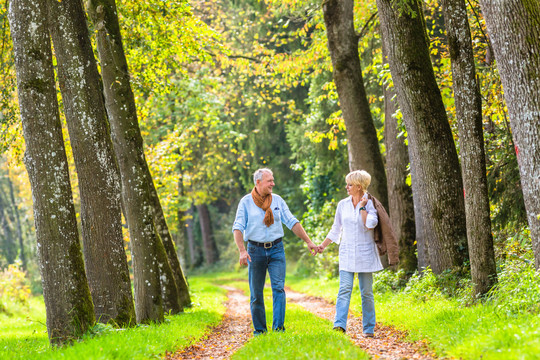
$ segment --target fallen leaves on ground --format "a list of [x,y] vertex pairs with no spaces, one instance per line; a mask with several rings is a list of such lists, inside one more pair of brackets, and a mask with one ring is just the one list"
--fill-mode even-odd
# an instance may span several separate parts
[[[363,336],[362,325],[362,318],[349,312],[347,328],[347,334],[355,344],[371,355],[373,359],[398,360],[408,359],[421,360],[435,359],[436,357],[429,349],[425,341],[418,341],[414,343],[406,342],[406,333],[395,328],[379,324],[375,326],[375,336],[372,338],[367,338]],[[290,302],[298,304],[320,317],[333,321],[335,313],[335,305],[322,298],[318,297],[310,296],[287,289],[287,298]]]
[[252,337],[251,330],[251,324],[249,303],[249,299],[245,296],[241,290],[229,287],[223,287],[229,291],[228,300],[226,305],[227,309],[222,322],[217,326],[213,330],[208,336],[201,341],[175,353],[166,353],[164,358],[169,360],[188,359],[228,359],[236,351],[243,346],[248,339]]
[[[230,287],[224,287],[228,292],[227,310],[222,322],[213,329],[211,333],[202,340],[184,349],[174,353],[167,352],[164,358],[169,360],[188,359],[228,359],[252,337],[252,333],[249,302],[249,298],[243,294],[241,290]],[[426,360],[435,359],[436,355],[429,349],[426,341],[418,341],[413,343],[405,341],[407,333],[395,328],[383,325],[377,324],[375,328],[375,335],[372,339],[364,337],[362,330],[362,318],[350,312],[348,320],[347,334],[355,344],[371,355],[372,359],[397,360],[409,359],[414,360]],[[287,300],[302,306],[319,317],[333,321],[335,310],[335,305],[322,298],[310,296],[287,289]]]

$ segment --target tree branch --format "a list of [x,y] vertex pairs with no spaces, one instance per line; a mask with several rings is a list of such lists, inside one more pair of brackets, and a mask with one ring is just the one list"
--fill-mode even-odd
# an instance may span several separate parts
[[374,12],[368,20],[364,25],[359,33],[357,33],[358,42],[364,36],[370,24],[375,18],[378,13],[379,12]]
[[[225,55],[229,58],[233,59],[240,58],[249,60],[257,63],[261,63],[261,60],[252,57],[241,55]],[[206,50],[205,50],[210,56],[214,57],[218,56],[216,54],[210,51]]]

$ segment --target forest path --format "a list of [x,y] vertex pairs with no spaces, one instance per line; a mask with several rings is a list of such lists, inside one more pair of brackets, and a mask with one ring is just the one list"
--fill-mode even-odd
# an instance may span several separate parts
[[243,294],[243,290],[227,286],[220,286],[228,291],[228,299],[226,305],[227,310],[221,323],[217,325],[207,337],[200,341],[190,346],[175,353],[167,353],[164,359],[229,359],[233,353],[243,346],[252,336],[251,322],[249,302],[249,298]]
[[[375,333],[373,338],[367,338],[363,336],[362,325],[362,317],[350,312],[349,313],[347,324],[347,334],[356,345],[366,352],[374,359],[396,360],[409,359],[417,359],[421,360],[436,359],[436,356],[430,352],[425,342],[419,341],[412,343],[405,341],[406,333],[397,329],[377,323],[375,329]],[[286,291],[288,302],[297,304],[303,307],[307,310],[322,318],[329,320],[333,323],[335,312],[335,305],[322,298],[299,293],[287,288]]]
[[[228,291],[227,310],[221,323],[215,327],[207,337],[196,343],[175,353],[166,353],[164,358],[169,360],[188,359],[228,359],[252,337],[252,333],[249,302],[249,298],[239,289],[227,286],[220,286]],[[369,354],[374,359],[397,360],[409,359],[420,360],[436,359],[435,355],[430,352],[425,342],[419,341],[412,343],[405,341],[406,333],[391,327],[377,324],[374,338],[364,338],[362,332],[362,317],[349,313],[347,333],[353,343]],[[335,305],[322,298],[299,293],[287,288],[286,293],[288,302],[298,304],[319,317],[332,321],[335,313]]]

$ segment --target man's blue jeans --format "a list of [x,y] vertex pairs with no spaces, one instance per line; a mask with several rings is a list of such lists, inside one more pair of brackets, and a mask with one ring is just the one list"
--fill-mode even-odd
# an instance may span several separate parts
[[[362,305],[363,333],[369,334],[373,334],[376,320],[373,291],[372,289],[373,279],[372,273],[358,273],[359,286],[361,291]],[[336,303],[336,314],[334,323],[334,327],[339,327],[346,328],[351,295],[353,287],[354,273],[341,270],[340,273],[340,285]]]
[[285,278],[286,264],[283,241],[269,248],[259,247],[248,243],[248,253],[251,258],[248,268],[250,292],[251,294],[250,305],[252,318],[254,329],[254,334],[261,334],[267,331],[263,291],[267,270],[270,277],[273,298],[273,322],[272,329],[276,331],[280,331],[284,330],[285,311],[286,301],[284,286]]

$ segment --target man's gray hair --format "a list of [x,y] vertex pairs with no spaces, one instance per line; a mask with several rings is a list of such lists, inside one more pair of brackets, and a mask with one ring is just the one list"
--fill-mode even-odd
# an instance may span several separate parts
[[270,169],[266,168],[263,168],[256,170],[254,174],[253,175],[253,180],[255,185],[257,185],[257,180],[262,180],[264,173],[268,173],[271,175],[273,175],[273,173]]

